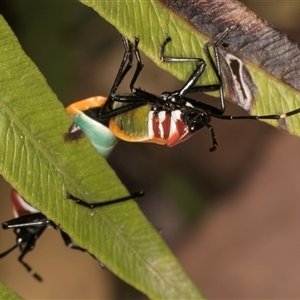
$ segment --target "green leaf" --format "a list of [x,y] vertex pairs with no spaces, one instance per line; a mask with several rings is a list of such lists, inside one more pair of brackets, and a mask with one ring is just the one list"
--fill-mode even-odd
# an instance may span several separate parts
[[97,202],[125,196],[129,194],[106,162],[93,148],[87,138],[74,143],[66,143],[63,136],[73,122],[48,86],[44,78],[36,67],[24,53],[10,29],[1,16],[0,21],[0,109],[1,113],[0,124],[0,172],[4,177],[24,198],[41,211],[68,233],[77,244],[86,249],[104,263],[114,273],[152,298],[159,299],[197,299],[201,297],[161,238],[141,213],[134,201],[114,205],[95,210],[91,216],[91,211],[65,199],[68,192],[89,202]]
[[[203,46],[231,25],[238,24],[238,28],[228,35],[224,41],[230,46],[221,49],[222,73],[226,99],[243,107],[252,115],[282,114],[300,108],[300,84],[298,79],[300,75],[299,62],[300,50],[298,45],[277,29],[256,15],[239,2],[234,0],[206,1],[182,0],[122,1],[118,0],[110,1],[80,0],[85,4],[90,6],[126,36],[131,39],[135,36],[140,37],[139,48],[158,65],[183,81],[187,79],[195,67],[195,63],[163,63],[159,61],[158,48],[167,35],[172,36],[172,43],[167,46],[167,55],[183,57],[202,57],[208,62],[203,50]],[[278,121],[266,121],[281,130],[300,136],[300,115],[298,114]],[[209,63],[207,69],[198,83],[211,84],[216,82],[216,78]],[[241,74],[231,69],[232,61],[240,68]],[[218,93],[213,93],[213,96],[219,97]]]
[[17,300],[22,299],[22,298],[10,289],[7,287],[0,281],[0,299],[11,300]]

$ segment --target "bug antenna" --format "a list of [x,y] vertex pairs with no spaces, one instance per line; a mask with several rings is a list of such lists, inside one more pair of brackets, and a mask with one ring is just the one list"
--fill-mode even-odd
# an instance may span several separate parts
[[208,150],[211,152],[215,151],[217,149],[218,145],[217,140],[215,135],[214,130],[212,126],[208,124],[205,124],[206,127],[210,130],[212,143],[214,145]]
[[11,247],[11,248],[4,252],[0,254],[0,259],[4,257],[11,252],[16,248],[18,247],[18,244],[15,244],[15,245]]

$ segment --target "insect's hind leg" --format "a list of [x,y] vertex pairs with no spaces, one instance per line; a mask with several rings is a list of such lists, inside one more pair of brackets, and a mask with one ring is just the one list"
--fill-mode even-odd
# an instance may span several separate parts
[[[218,46],[221,45],[219,44],[225,45],[223,42],[224,38],[232,31],[236,29],[239,26],[236,24],[225,29],[223,32],[210,42],[209,42],[204,46],[204,50],[214,70],[216,76],[217,76],[220,86],[219,90],[220,96],[220,104],[222,113],[224,113],[225,109],[224,92],[223,88],[223,84],[221,75],[221,71]],[[213,47],[215,62],[209,50],[209,47]]]
[[207,92],[219,90],[222,84],[219,82],[217,84],[197,86],[195,88],[195,85],[203,73],[206,67],[206,62],[202,58],[192,57],[173,57],[165,55],[165,49],[168,43],[172,40],[168,35],[164,42],[160,45],[159,56],[162,62],[194,62],[199,63],[196,68],[179,91],[175,92],[182,98],[188,93],[203,92]]
[[25,255],[28,251],[23,251],[21,255],[18,258],[19,262],[25,267],[28,272],[29,273],[37,280],[41,282],[42,281],[43,281],[42,277],[31,268],[27,263],[23,261],[23,259]]
[[134,44],[134,48],[133,51],[137,61],[137,66],[134,74],[130,83],[130,89],[133,94],[134,94],[136,89],[134,86],[135,83],[138,77],[144,66],[141,59],[140,53],[138,48],[139,40],[136,36],[135,39]]
[[165,53],[165,49],[168,43],[169,43],[172,41],[171,37],[167,36],[163,43],[160,46],[159,52],[159,56],[162,62],[198,62],[200,63],[205,61],[201,58],[191,57],[178,57],[166,56]]

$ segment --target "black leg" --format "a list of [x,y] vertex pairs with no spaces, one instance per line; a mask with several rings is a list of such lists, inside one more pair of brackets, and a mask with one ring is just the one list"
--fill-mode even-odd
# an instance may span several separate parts
[[206,63],[204,61],[198,65],[195,70],[188,79],[183,86],[179,92],[179,95],[182,99],[187,93],[196,92],[206,92],[215,91],[220,89],[220,84],[197,86],[195,88],[195,85],[203,73],[206,67]]
[[[219,110],[223,113],[225,109],[224,95],[221,75],[221,71],[219,59],[218,45],[223,43],[223,39],[227,36],[229,32],[237,28],[237,24],[228,28],[215,39],[205,45],[204,50],[213,68],[218,81],[216,84],[199,86],[195,86],[205,69],[206,65],[205,61],[201,58],[181,57],[170,57],[165,55],[165,48],[167,44],[171,41],[171,37],[167,37],[165,41],[161,44],[159,53],[160,59],[164,62],[198,62],[199,64],[196,69],[188,79],[179,92],[178,90],[178,94],[182,99],[187,93],[205,92],[209,92],[219,90],[220,96],[220,103],[221,109]],[[214,59],[209,50],[209,49],[212,45],[214,52]]]
[[[194,87],[198,80],[200,78],[206,67],[206,63],[205,62],[202,58],[180,57],[174,57],[166,56],[165,54],[165,50],[166,46],[170,41],[171,43],[171,38],[167,37],[164,42],[160,45],[159,58],[160,56],[161,61],[166,62],[198,62],[199,64],[196,68],[195,70],[183,86],[178,92],[179,97],[183,97],[188,93],[190,93],[190,89]],[[210,91],[213,90],[217,90],[221,87],[218,83],[217,85],[213,85],[197,87],[196,93],[197,92],[203,92],[207,91],[206,89],[207,87]]]
[[130,89],[133,94],[135,90],[134,85],[138,77],[144,66],[141,60],[140,51],[139,53],[138,47],[139,39],[137,38],[135,38],[135,42],[133,51],[137,61],[137,66],[134,74],[132,79],[130,83]]
[[205,124],[206,127],[210,130],[211,134],[211,138],[213,146],[208,150],[211,152],[212,152],[216,150],[218,146],[218,145],[214,131],[213,127],[209,124]]
[[0,254],[0,258],[2,258],[9,254],[11,252],[16,248],[18,247],[18,244],[16,244],[10,248],[6,251]]
[[39,281],[42,281],[42,277],[31,268],[27,263],[23,261],[25,255],[34,248],[35,244],[37,240],[41,235],[47,227],[45,226],[43,227],[38,227],[38,229],[37,231],[35,227],[35,234],[33,235],[31,235],[30,239],[26,241],[25,245],[23,247],[25,248],[22,248],[22,244],[20,245],[21,249],[21,254],[18,258],[19,261],[33,277]]
[[[120,115],[137,108],[147,104],[147,102],[138,102],[135,100],[138,100],[140,100],[135,97],[133,99],[131,96],[129,100],[129,98],[125,96],[126,97],[124,102],[128,102],[129,101],[131,102],[133,103],[130,103],[127,105],[119,107],[104,113],[98,117],[99,122],[104,122],[111,119],[112,118]],[[123,102],[122,100],[119,101],[117,95],[114,101]],[[135,102],[132,102],[133,101],[134,99],[135,101]]]
[[221,115],[210,113],[211,116],[217,118],[227,120],[246,120],[244,119],[253,120],[268,120],[266,119],[273,120],[277,120],[284,119],[290,116],[300,113],[300,108],[299,108],[292,111],[285,113],[280,114],[276,114],[257,116],[259,115],[251,116],[237,116],[225,115]]
[[202,58],[180,57],[174,57],[166,56],[165,53],[165,49],[167,44],[171,41],[171,37],[167,37],[165,41],[160,45],[160,49],[159,54],[161,61],[166,62],[198,62],[199,64],[180,90],[178,92],[177,90],[178,94],[182,99],[187,93],[204,92],[215,91],[220,89],[221,85],[221,81],[219,79],[217,84],[210,85],[196,86],[195,88],[195,85],[203,73],[206,67],[206,63],[205,62]]
[[94,255],[90,253],[85,249],[81,247],[74,244],[72,240],[68,234],[61,230],[60,230],[62,238],[64,241],[66,246],[71,249],[76,250],[77,250],[88,253],[91,257],[92,257],[99,263],[100,267],[104,269],[108,269],[108,267],[103,263],[97,259]]
[[143,191],[139,191],[131,194],[128,196],[102,202],[90,203],[84,201],[79,198],[76,197],[71,194],[67,193],[67,199],[69,199],[73,201],[77,204],[88,208],[93,209],[99,207],[107,206],[109,205],[118,203],[126,201],[135,198],[143,197],[144,193]]
[[171,37],[167,36],[167,37],[163,43],[160,46],[159,56],[162,62],[194,62],[205,63],[203,59],[201,58],[182,57],[174,57],[166,56],[165,53],[165,49],[167,44],[172,41]]
[[82,252],[86,252],[86,249],[85,249],[74,244],[72,240],[68,234],[61,230],[60,230],[62,238],[66,246],[69,248],[82,251]]
[[[222,81],[221,70],[220,64],[219,55],[218,45],[223,43],[224,38],[232,31],[236,29],[239,26],[236,24],[227,28],[216,38],[212,41],[208,43],[204,46],[204,50],[212,66],[220,84],[220,88],[219,90],[220,96],[220,100],[221,110],[223,114],[225,110],[225,108],[224,93]],[[208,48],[212,46],[213,48],[215,60],[215,62]]]
[[116,91],[124,78],[131,68],[132,68],[133,64],[133,46],[131,42],[128,39],[121,35],[122,43],[125,50],[120,66],[118,72],[111,89],[108,99],[103,106],[100,111],[100,115],[104,113],[108,109],[110,110],[113,102]]
[[[132,67],[133,65],[133,45],[128,39],[121,35],[122,43],[125,50],[122,61],[120,66],[116,77],[111,89],[109,96],[113,98],[120,84],[123,80],[126,75]],[[124,67],[125,65],[126,63],[126,67]]]
[[52,222],[52,221],[47,219],[41,212],[24,215],[19,217],[3,223],[2,225],[3,229],[13,229],[16,236],[17,241],[15,245],[5,252],[0,254],[0,258],[4,257],[16,248],[19,247],[21,253],[18,259],[20,263],[24,266],[29,273],[39,281],[43,281],[42,280],[41,276],[34,271],[23,259],[27,253],[34,249],[36,242],[41,235],[48,226],[54,227],[56,229],[59,227]]
[[20,255],[18,259],[21,264],[25,267],[28,272],[29,273],[37,280],[41,282],[42,281],[43,281],[42,277],[31,268],[27,263],[23,261],[23,259],[25,255],[29,250],[25,252],[24,253],[23,251],[21,255]]
[[21,254],[18,258],[19,261],[33,277],[39,281],[42,281],[42,277],[31,268],[27,263],[23,261],[24,256],[30,251],[34,248],[35,244],[36,241],[45,229],[46,227],[43,228],[41,227],[39,232],[37,232],[38,236],[32,236],[23,249],[22,248],[22,244],[19,242],[15,245],[6,251],[0,254],[0,258],[2,258],[11,252],[16,248],[19,246],[21,249]]

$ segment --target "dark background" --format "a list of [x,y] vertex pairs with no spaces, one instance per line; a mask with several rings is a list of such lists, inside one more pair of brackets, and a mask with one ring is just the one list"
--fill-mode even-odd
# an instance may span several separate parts
[[[143,190],[148,194],[139,202],[142,210],[155,227],[160,228],[163,237],[177,256],[188,273],[207,298],[300,298],[300,147],[300,139],[282,133],[262,122],[213,120],[219,144],[217,152],[209,153],[211,142],[208,130],[203,130],[189,140],[173,148],[169,148],[157,145],[120,142],[108,160],[130,191]],[[116,74],[123,51],[118,31],[90,9],[77,2],[49,2],[45,1],[15,2],[1,0],[0,10],[14,31],[25,51],[37,65],[58,97],[65,105],[93,95],[107,95]],[[142,296],[120,281],[108,271],[103,271],[89,255],[70,250],[65,247],[58,232],[49,229],[38,242],[35,250],[27,256],[27,261],[45,278],[43,283],[36,282],[17,261],[17,250],[0,261],[0,279],[25,298],[54,299],[58,298],[107,299],[141,298]],[[247,6],[300,42],[299,29],[300,2],[283,1],[245,2]],[[147,90],[158,94],[162,91],[177,89],[182,84],[143,56],[145,68],[137,84]],[[9,196],[10,186],[1,179],[1,200],[0,223],[12,218]],[[0,252],[5,251],[16,241],[12,232],[0,230]],[[226,107],[227,114],[241,115],[245,113],[240,108],[228,103]],[[120,90],[127,91],[126,81]],[[208,99],[214,104],[217,99]]]

